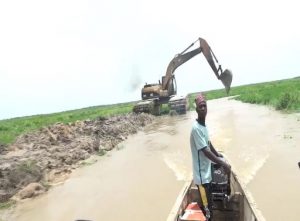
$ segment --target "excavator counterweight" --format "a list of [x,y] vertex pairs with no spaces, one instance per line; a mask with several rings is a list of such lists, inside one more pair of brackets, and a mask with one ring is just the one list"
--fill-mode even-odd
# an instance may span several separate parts
[[[207,42],[203,38],[199,38],[188,47],[179,54],[176,55],[170,62],[167,68],[166,73],[162,78],[161,82],[154,84],[145,84],[143,88],[141,93],[143,101],[138,103],[134,106],[133,111],[137,113],[142,112],[147,112],[156,115],[160,115],[161,105],[168,103],[171,111],[178,113],[186,113],[187,107],[188,102],[186,97],[180,97],[176,96],[177,92],[177,87],[174,72],[178,67],[192,58],[198,54],[202,52],[217,78],[222,82],[228,95],[232,80],[232,75],[231,71],[227,69],[223,72],[221,65],[219,65],[216,57]],[[194,50],[188,51],[198,41],[200,42],[200,46]]]

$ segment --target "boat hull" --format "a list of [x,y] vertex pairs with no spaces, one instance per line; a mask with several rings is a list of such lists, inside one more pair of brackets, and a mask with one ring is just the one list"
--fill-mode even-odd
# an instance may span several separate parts
[[[230,180],[230,194],[222,200],[214,198],[213,203],[213,214],[212,221],[261,221],[265,220],[258,210],[257,211],[253,203],[250,199],[249,195],[239,181],[237,176],[232,172],[229,174]],[[199,198],[198,188],[194,185],[192,179],[191,181],[186,182],[177,199],[166,221],[180,221],[184,220],[182,218],[188,205],[193,202],[201,202]]]

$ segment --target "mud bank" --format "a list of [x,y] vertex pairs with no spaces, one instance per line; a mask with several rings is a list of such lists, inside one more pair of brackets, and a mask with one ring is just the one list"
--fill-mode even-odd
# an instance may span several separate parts
[[59,179],[64,178],[87,159],[96,154],[102,155],[116,147],[118,144],[126,139],[128,135],[134,134],[154,119],[153,115],[143,114],[126,114],[128,115],[117,116],[109,118],[99,118],[95,120],[88,120],[67,124],[58,123],[54,125],[40,129],[41,130],[31,133],[22,135],[12,144],[7,149],[8,151],[0,155],[0,203],[13,199],[22,199],[32,197],[44,192],[55,182]]

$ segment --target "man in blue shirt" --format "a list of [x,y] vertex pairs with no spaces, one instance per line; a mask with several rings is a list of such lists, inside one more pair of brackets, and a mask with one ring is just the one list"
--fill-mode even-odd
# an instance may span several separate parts
[[209,139],[208,131],[206,127],[205,121],[207,113],[207,104],[204,95],[200,93],[200,94],[196,96],[195,102],[196,106],[196,110],[198,117],[193,124],[190,139],[190,143],[192,155],[193,167],[193,179],[199,190],[200,196],[206,215],[208,219],[211,217],[211,190],[210,192],[211,187],[212,175],[211,170],[212,162],[220,165],[224,167],[227,172],[230,172],[231,168],[229,164],[225,162],[221,155],[215,149]]

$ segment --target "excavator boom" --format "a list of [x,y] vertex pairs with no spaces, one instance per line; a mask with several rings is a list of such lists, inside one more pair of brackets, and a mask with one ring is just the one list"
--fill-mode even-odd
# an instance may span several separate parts
[[[182,52],[174,57],[169,64],[165,75],[164,80],[162,83],[162,90],[166,90],[171,81],[171,80],[174,76],[174,71],[181,65],[192,58],[196,55],[202,52],[217,78],[222,81],[222,82],[225,87],[227,93],[229,93],[230,87],[232,80],[232,75],[230,71],[228,70],[222,71],[221,65],[218,65],[218,68],[216,67],[216,63],[218,64],[218,61],[216,57],[207,42],[203,38],[199,38],[187,48]],[[197,48],[189,52],[185,53],[188,49],[192,47],[198,40],[200,43],[200,47]]]

